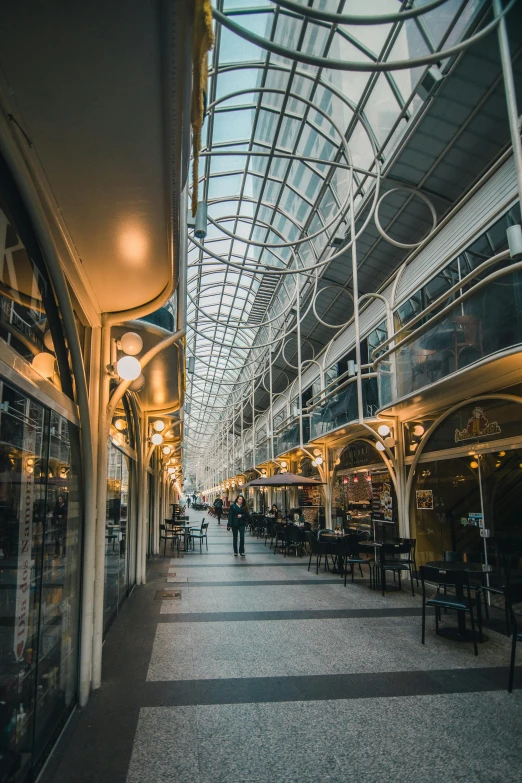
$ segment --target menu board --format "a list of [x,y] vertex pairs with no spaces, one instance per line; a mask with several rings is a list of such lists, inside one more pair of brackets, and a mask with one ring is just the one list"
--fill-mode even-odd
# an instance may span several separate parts
[[298,501],[299,507],[316,506],[321,505],[321,485],[305,485],[300,489],[298,491]]
[[391,478],[388,473],[372,474],[372,498],[371,505],[373,522],[388,524],[393,524],[395,520],[396,508],[396,501],[395,494]]

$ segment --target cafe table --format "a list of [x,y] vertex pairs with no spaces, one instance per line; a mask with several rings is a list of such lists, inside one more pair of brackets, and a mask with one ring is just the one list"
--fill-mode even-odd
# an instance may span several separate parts
[[[467,571],[469,575],[478,577],[487,574],[492,574],[495,570],[493,566],[480,563],[451,561],[433,561],[426,563],[426,566],[438,569],[449,573]],[[473,642],[473,634],[466,626],[466,612],[457,610],[457,627],[439,628],[439,635],[460,642]],[[457,584],[455,587],[455,593],[458,600],[464,601],[464,590],[462,585]],[[483,634],[481,641],[487,641],[487,636]],[[480,601],[479,596],[476,601]]]
[[179,534],[181,536],[183,536],[183,551],[189,551],[187,547],[188,540],[190,539],[190,532],[191,528],[196,529],[196,526],[187,523],[171,522],[172,526],[172,531]]

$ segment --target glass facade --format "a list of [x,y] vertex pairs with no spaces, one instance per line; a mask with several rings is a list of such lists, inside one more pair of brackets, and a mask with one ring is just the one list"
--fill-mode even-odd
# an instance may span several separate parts
[[133,463],[111,440],[108,445],[108,465],[107,488],[106,521],[105,593],[104,604],[104,626],[106,631],[117,614],[120,605],[136,580],[136,532],[131,512],[130,478],[133,470]]
[[[395,315],[398,328],[405,326],[446,292],[463,280],[462,285],[412,326],[412,334],[404,333],[397,349],[391,356],[377,365],[380,405],[384,406],[499,352],[519,346],[522,342],[522,279],[518,271],[510,272],[510,266],[514,263],[510,258],[475,273],[478,266],[507,248],[506,229],[515,222],[517,208],[513,208],[468,247],[462,254],[452,261],[414,295],[398,308]],[[484,283],[494,272],[495,277]],[[465,278],[469,275],[473,276],[468,282]]]
[[[418,563],[442,558],[445,550],[463,553],[475,553],[484,560],[487,554],[490,559],[502,551],[519,547],[522,537],[522,405],[502,399],[493,399],[474,403],[467,403],[441,423],[434,431],[426,444],[415,472],[410,503],[410,519],[413,534],[417,537]],[[480,534],[483,527],[487,533],[486,537]]]
[[36,762],[75,701],[77,692],[78,634],[80,578],[81,519],[78,430],[61,416],[37,403],[6,383],[1,383],[0,428],[0,595],[2,606],[0,631],[1,737],[0,768],[3,780],[16,769],[13,780],[22,780]]

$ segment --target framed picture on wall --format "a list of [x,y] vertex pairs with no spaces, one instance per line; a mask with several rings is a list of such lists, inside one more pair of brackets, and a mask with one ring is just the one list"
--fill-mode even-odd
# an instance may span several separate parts
[[433,510],[434,506],[433,501],[433,490],[416,490],[416,504],[417,510]]

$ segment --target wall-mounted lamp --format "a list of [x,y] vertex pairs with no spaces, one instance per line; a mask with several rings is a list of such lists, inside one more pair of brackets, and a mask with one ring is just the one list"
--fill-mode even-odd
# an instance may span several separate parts
[[53,354],[45,352],[40,353],[35,355],[32,361],[32,367],[41,375],[45,378],[53,378],[55,367],[55,358]]
[[141,372],[137,379],[132,382],[129,387],[129,390],[136,393],[141,391],[144,387],[145,383],[145,377]]
[[389,435],[391,431],[389,426],[385,424],[383,424],[378,427],[378,434],[383,438]]
[[161,420],[157,420],[153,422],[153,427],[156,432],[162,432],[165,428],[165,422]]
[[151,441],[152,445],[157,446],[161,445],[163,442],[163,436],[159,433],[154,433],[151,438]]
[[126,381],[134,381],[138,379],[141,373],[141,366],[139,360],[132,356],[126,355],[119,359],[116,366],[117,372],[120,377],[121,378]]
[[379,441],[375,445],[377,450],[381,452],[384,452],[386,447],[385,447],[383,443]]
[[121,432],[121,431],[125,430],[127,425],[125,420],[123,419],[117,419],[114,423],[115,429]]
[[170,455],[172,450],[170,446],[166,445],[165,445],[163,449],[163,454],[167,456]]
[[143,341],[140,335],[134,332],[127,332],[120,338],[118,347],[126,354],[132,356],[139,354],[143,347]]

